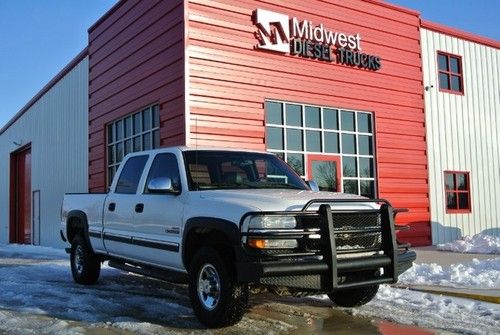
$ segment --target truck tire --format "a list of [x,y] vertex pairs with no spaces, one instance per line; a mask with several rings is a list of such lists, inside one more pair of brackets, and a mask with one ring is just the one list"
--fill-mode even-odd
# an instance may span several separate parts
[[328,296],[333,303],[338,306],[343,307],[355,307],[363,305],[369,302],[374,298],[378,291],[379,285],[374,285],[370,286],[357,288],[341,290],[329,293]]
[[189,278],[189,293],[192,306],[195,314],[201,323],[210,328],[216,328],[233,325],[241,320],[246,310],[248,302],[248,284],[236,283],[234,272],[215,249],[210,247],[202,247],[196,252],[190,265]]
[[70,256],[71,270],[74,281],[80,284],[88,285],[92,285],[96,283],[99,277],[101,265],[99,258],[94,254],[84,239],[81,235],[76,235],[72,242]]

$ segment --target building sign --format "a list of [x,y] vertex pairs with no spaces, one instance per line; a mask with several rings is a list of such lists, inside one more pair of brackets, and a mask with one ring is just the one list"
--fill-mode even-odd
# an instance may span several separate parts
[[314,25],[311,21],[303,20],[283,14],[261,9],[256,9],[253,14],[254,24],[258,27],[257,36],[259,43],[256,48],[286,54],[296,55],[300,57],[316,59],[323,61],[331,62],[375,71],[380,70],[382,65],[380,57],[363,53],[361,46],[361,37],[359,33],[353,34],[347,34],[331,30],[327,28],[322,24]]

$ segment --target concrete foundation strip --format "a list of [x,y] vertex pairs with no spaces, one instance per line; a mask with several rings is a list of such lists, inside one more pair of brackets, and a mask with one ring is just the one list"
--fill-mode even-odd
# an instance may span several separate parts
[[470,299],[487,302],[491,303],[500,304],[500,290],[488,290],[482,289],[480,290],[462,289],[451,287],[422,286],[412,285],[393,285],[393,287],[402,289],[406,289],[423,292],[435,294],[451,296]]

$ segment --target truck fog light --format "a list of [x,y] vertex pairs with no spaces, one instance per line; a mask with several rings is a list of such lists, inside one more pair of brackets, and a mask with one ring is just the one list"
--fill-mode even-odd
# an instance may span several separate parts
[[298,246],[297,240],[289,239],[285,240],[271,239],[252,239],[252,238],[248,240],[248,245],[254,248],[261,249],[290,249],[297,248]]

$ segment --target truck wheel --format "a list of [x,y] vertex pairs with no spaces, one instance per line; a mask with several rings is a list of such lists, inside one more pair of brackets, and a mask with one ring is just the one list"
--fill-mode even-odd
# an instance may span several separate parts
[[76,235],[72,242],[70,256],[71,270],[74,281],[80,284],[89,285],[95,284],[97,281],[100,273],[101,263],[97,256],[92,251],[81,235]]
[[240,321],[246,310],[248,299],[248,285],[237,283],[231,267],[226,264],[216,250],[210,247],[203,247],[198,250],[194,256],[190,266],[189,277],[189,293],[192,306],[195,313],[200,322],[210,328],[217,328],[232,325]]
[[374,285],[370,286],[357,288],[341,290],[329,293],[328,296],[333,303],[338,306],[343,307],[355,307],[363,305],[369,302],[374,298],[378,291],[379,285]]

